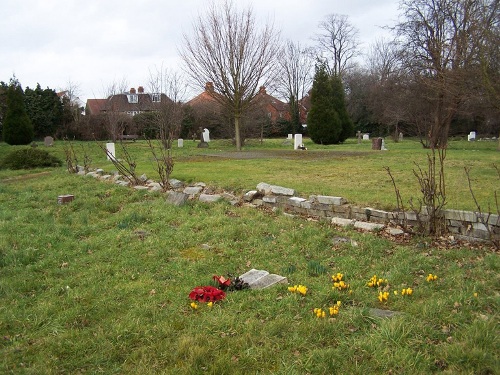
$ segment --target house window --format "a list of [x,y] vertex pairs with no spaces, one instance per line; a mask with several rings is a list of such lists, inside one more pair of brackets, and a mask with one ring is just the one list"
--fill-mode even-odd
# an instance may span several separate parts
[[270,119],[272,115],[271,112],[268,112],[268,116]]
[[138,103],[138,95],[136,94],[131,94],[127,95],[128,97],[128,102],[131,103]]
[[157,103],[161,102],[161,94],[157,93],[153,93],[152,95],[151,93],[152,101],[152,102]]

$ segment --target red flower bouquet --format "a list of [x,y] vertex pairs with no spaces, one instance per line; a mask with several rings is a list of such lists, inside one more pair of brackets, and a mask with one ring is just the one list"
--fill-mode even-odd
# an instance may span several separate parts
[[217,288],[210,286],[200,286],[195,288],[190,292],[189,297],[192,300],[202,302],[215,302],[224,299],[226,295],[225,292]]

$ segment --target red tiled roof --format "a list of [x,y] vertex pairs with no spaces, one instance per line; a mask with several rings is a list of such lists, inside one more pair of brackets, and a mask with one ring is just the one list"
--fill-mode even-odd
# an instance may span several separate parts
[[86,108],[86,114],[91,115],[95,115],[100,113],[104,111],[105,107],[106,107],[107,99],[87,99]]

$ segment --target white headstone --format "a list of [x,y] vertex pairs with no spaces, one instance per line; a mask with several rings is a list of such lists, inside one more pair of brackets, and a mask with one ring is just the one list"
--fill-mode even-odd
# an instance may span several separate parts
[[294,137],[294,149],[297,150],[302,144],[302,134],[295,134]]
[[403,141],[403,134],[401,131],[399,134],[399,141]]
[[385,141],[382,137],[381,150],[387,150],[387,148],[385,146]]
[[[115,148],[115,144],[113,143],[106,143],[107,156],[107,160],[111,160],[111,158],[115,159],[116,159]],[[111,154],[111,157],[110,156]]]
[[203,134],[203,141],[208,143],[209,141],[210,143],[209,130],[205,128],[202,134]]
[[475,141],[476,137],[476,133],[475,131],[471,131],[468,136],[468,141]]
[[178,140],[178,148],[182,148],[183,146],[183,140],[184,139],[180,138]]
[[363,140],[369,140],[370,139],[369,134],[363,134]]
[[289,140],[293,139],[293,134],[288,134],[288,139],[291,139]]

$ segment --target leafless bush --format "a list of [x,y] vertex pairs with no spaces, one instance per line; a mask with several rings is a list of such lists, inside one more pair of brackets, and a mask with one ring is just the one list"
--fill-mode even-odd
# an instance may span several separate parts
[[[66,137],[67,138],[63,138],[64,142],[63,148],[65,153],[66,159],[67,168],[68,172],[73,173],[78,173],[79,171],[78,160],[77,155],[75,151],[74,146],[70,139]],[[83,145],[81,145],[82,152],[83,156],[83,167],[86,174],[90,169],[91,162],[91,158],[89,154]]]
[[[156,146],[154,141],[148,138],[146,138],[149,147],[152,153],[154,159],[156,163],[156,171],[158,172],[160,180],[160,185],[163,191],[167,191],[170,187],[169,181],[171,173],[173,170],[174,162],[171,154],[171,136],[168,140],[162,139],[156,140]],[[170,147],[166,147],[168,144]]]
[[131,156],[128,151],[123,141],[119,141],[123,154],[124,160],[119,159],[114,156],[108,151],[107,147],[98,142],[96,142],[100,148],[104,151],[107,156],[111,161],[117,170],[119,174],[128,180],[131,184],[136,185],[143,185],[143,181],[137,176],[136,171],[136,165],[135,161]]
[[[489,238],[491,242],[497,250],[500,249],[500,237],[495,237],[495,233],[493,231],[493,226],[490,220],[492,217],[492,210],[489,204],[487,212],[483,212],[481,207],[475,196],[472,186],[469,167],[464,167],[465,173],[467,178],[469,189],[477,210],[475,213],[477,217],[479,222],[485,227]],[[494,193],[494,197],[496,213],[497,217],[496,222],[494,225],[499,226],[500,224],[500,207],[497,192],[495,189]],[[493,165],[497,172],[500,181],[500,171],[497,165]]]

